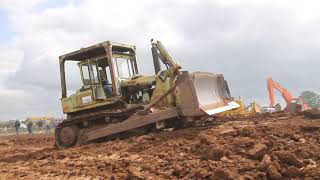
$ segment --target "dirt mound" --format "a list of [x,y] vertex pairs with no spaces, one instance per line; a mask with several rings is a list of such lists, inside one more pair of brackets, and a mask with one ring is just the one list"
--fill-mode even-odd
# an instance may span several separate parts
[[16,178],[32,179],[39,178],[86,179],[84,178],[143,179],[149,178],[156,179],[205,179],[280,179],[299,178],[314,179],[320,177],[320,126],[320,120],[310,120],[299,117],[293,117],[280,113],[276,114],[257,115],[252,117],[240,117],[219,119],[215,118],[203,119],[198,123],[199,127],[156,133],[133,137],[122,140],[117,140],[60,150],[53,147],[53,137],[27,136],[11,137],[0,143],[0,177],[9,179]]
[[315,119],[320,119],[320,110],[318,109],[309,109],[311,110],[307,110],[303,112],[304,116],[308,118]]

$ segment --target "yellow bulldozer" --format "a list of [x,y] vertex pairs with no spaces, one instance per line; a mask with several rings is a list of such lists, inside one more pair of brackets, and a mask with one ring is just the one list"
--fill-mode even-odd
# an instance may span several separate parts
[[236,103],[239,104],[239,107],[234,109],[223,112],[218,114],[220,116],[237,116],[235,115],[249,116],[255,114],[261,113],[261,107],[257,102],[253,102],[248,105],[245,105],[244,100],[241,98],[235,100]]
[[[180,127],[193,121],[202,116],[208,116],[240,107],[238,103],[234,102],[230,94],[227,82],[222,75],[208,72],[193,72],[183,71],[181,67],[169,54],[161,42],[151,40],[151,49],[155,73],[154,75],[140,75],[139,71],[135,46],[108,41],[100,43],[63,55],[59,57],[60,64],[61,86],[62,96],[61,101],[63,111],[68,117],[58,125],[55,130],[55,140],[57,147],[67,147],[86,143],[100,138],[107,137],[127,132],[136,129],[149,129],[157,128]],[[66,87],[65,62],[72,61],[77,62],[79,68],[82,85],[77,92],[68,96]],[[165,68],[161,70],[161,62]]]
[[56,120],[56,118],[52,117],[45,116],[41,116],[37,117],[38,116],[35,116],[31,117],[27,117],[23,123],[26,127],[29,122],[32,126],[33,124],[33,126],[39,128],[36,130],[40,131],[39,130],[41,131],[41,127],[42,128],[46,126],[53,126]]

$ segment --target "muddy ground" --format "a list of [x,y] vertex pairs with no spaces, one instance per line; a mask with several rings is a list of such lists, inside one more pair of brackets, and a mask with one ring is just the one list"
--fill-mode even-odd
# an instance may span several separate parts
[[207,119],[201,123],[209,123],[210,125],[172,131],[165,131],[124,139],[92,144],[66,149],[54,149],[53,144],[53,137],[42,135],[26,135],[1,137],[0,144],[0,179],[114,179],[247,179],[320,179],[320,119],[311,120],[300,117],[291,117],[284,114],[275,114],[273,115],[263,115],[247,118],[241,117],[230,119]]

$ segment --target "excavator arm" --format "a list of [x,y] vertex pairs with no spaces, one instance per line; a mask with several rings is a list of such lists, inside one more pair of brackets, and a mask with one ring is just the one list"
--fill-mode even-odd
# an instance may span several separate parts
[[270,107],[274,107],[275,103],[275,100],[274,89],[278,90],[281,94],[285,101],[286,101],[287,105],[292,101],[293,97],[289,91],[281,86],[278,82],[273,81],[273,80],[271,77],[267,79],[267,83],[268,91],[269,95]]
[[274,107],[275,103],[274,87],[274,83],[272,79],[270,78],[268,78],[267,81],[267,87],[269,96],[269,100],[270,104],[269,107]]

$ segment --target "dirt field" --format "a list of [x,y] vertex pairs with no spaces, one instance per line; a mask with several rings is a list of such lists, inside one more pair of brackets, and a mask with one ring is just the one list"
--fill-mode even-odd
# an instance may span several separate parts
[[173,131],[165,131],[121,140],[117,140],[60,150],[53,148],[53,138],[44,135],[0,137],[0,179],[64,179],[68,178],[75,179],[176,179],[180,178],[189,179],[312,179],[320,179],[320,120],[311,120],[300,117],[289,117],[282,114],[276,114],[244,118],[237,118],[227,122],[223,120],[209,119],[203,122],[211,125]]

